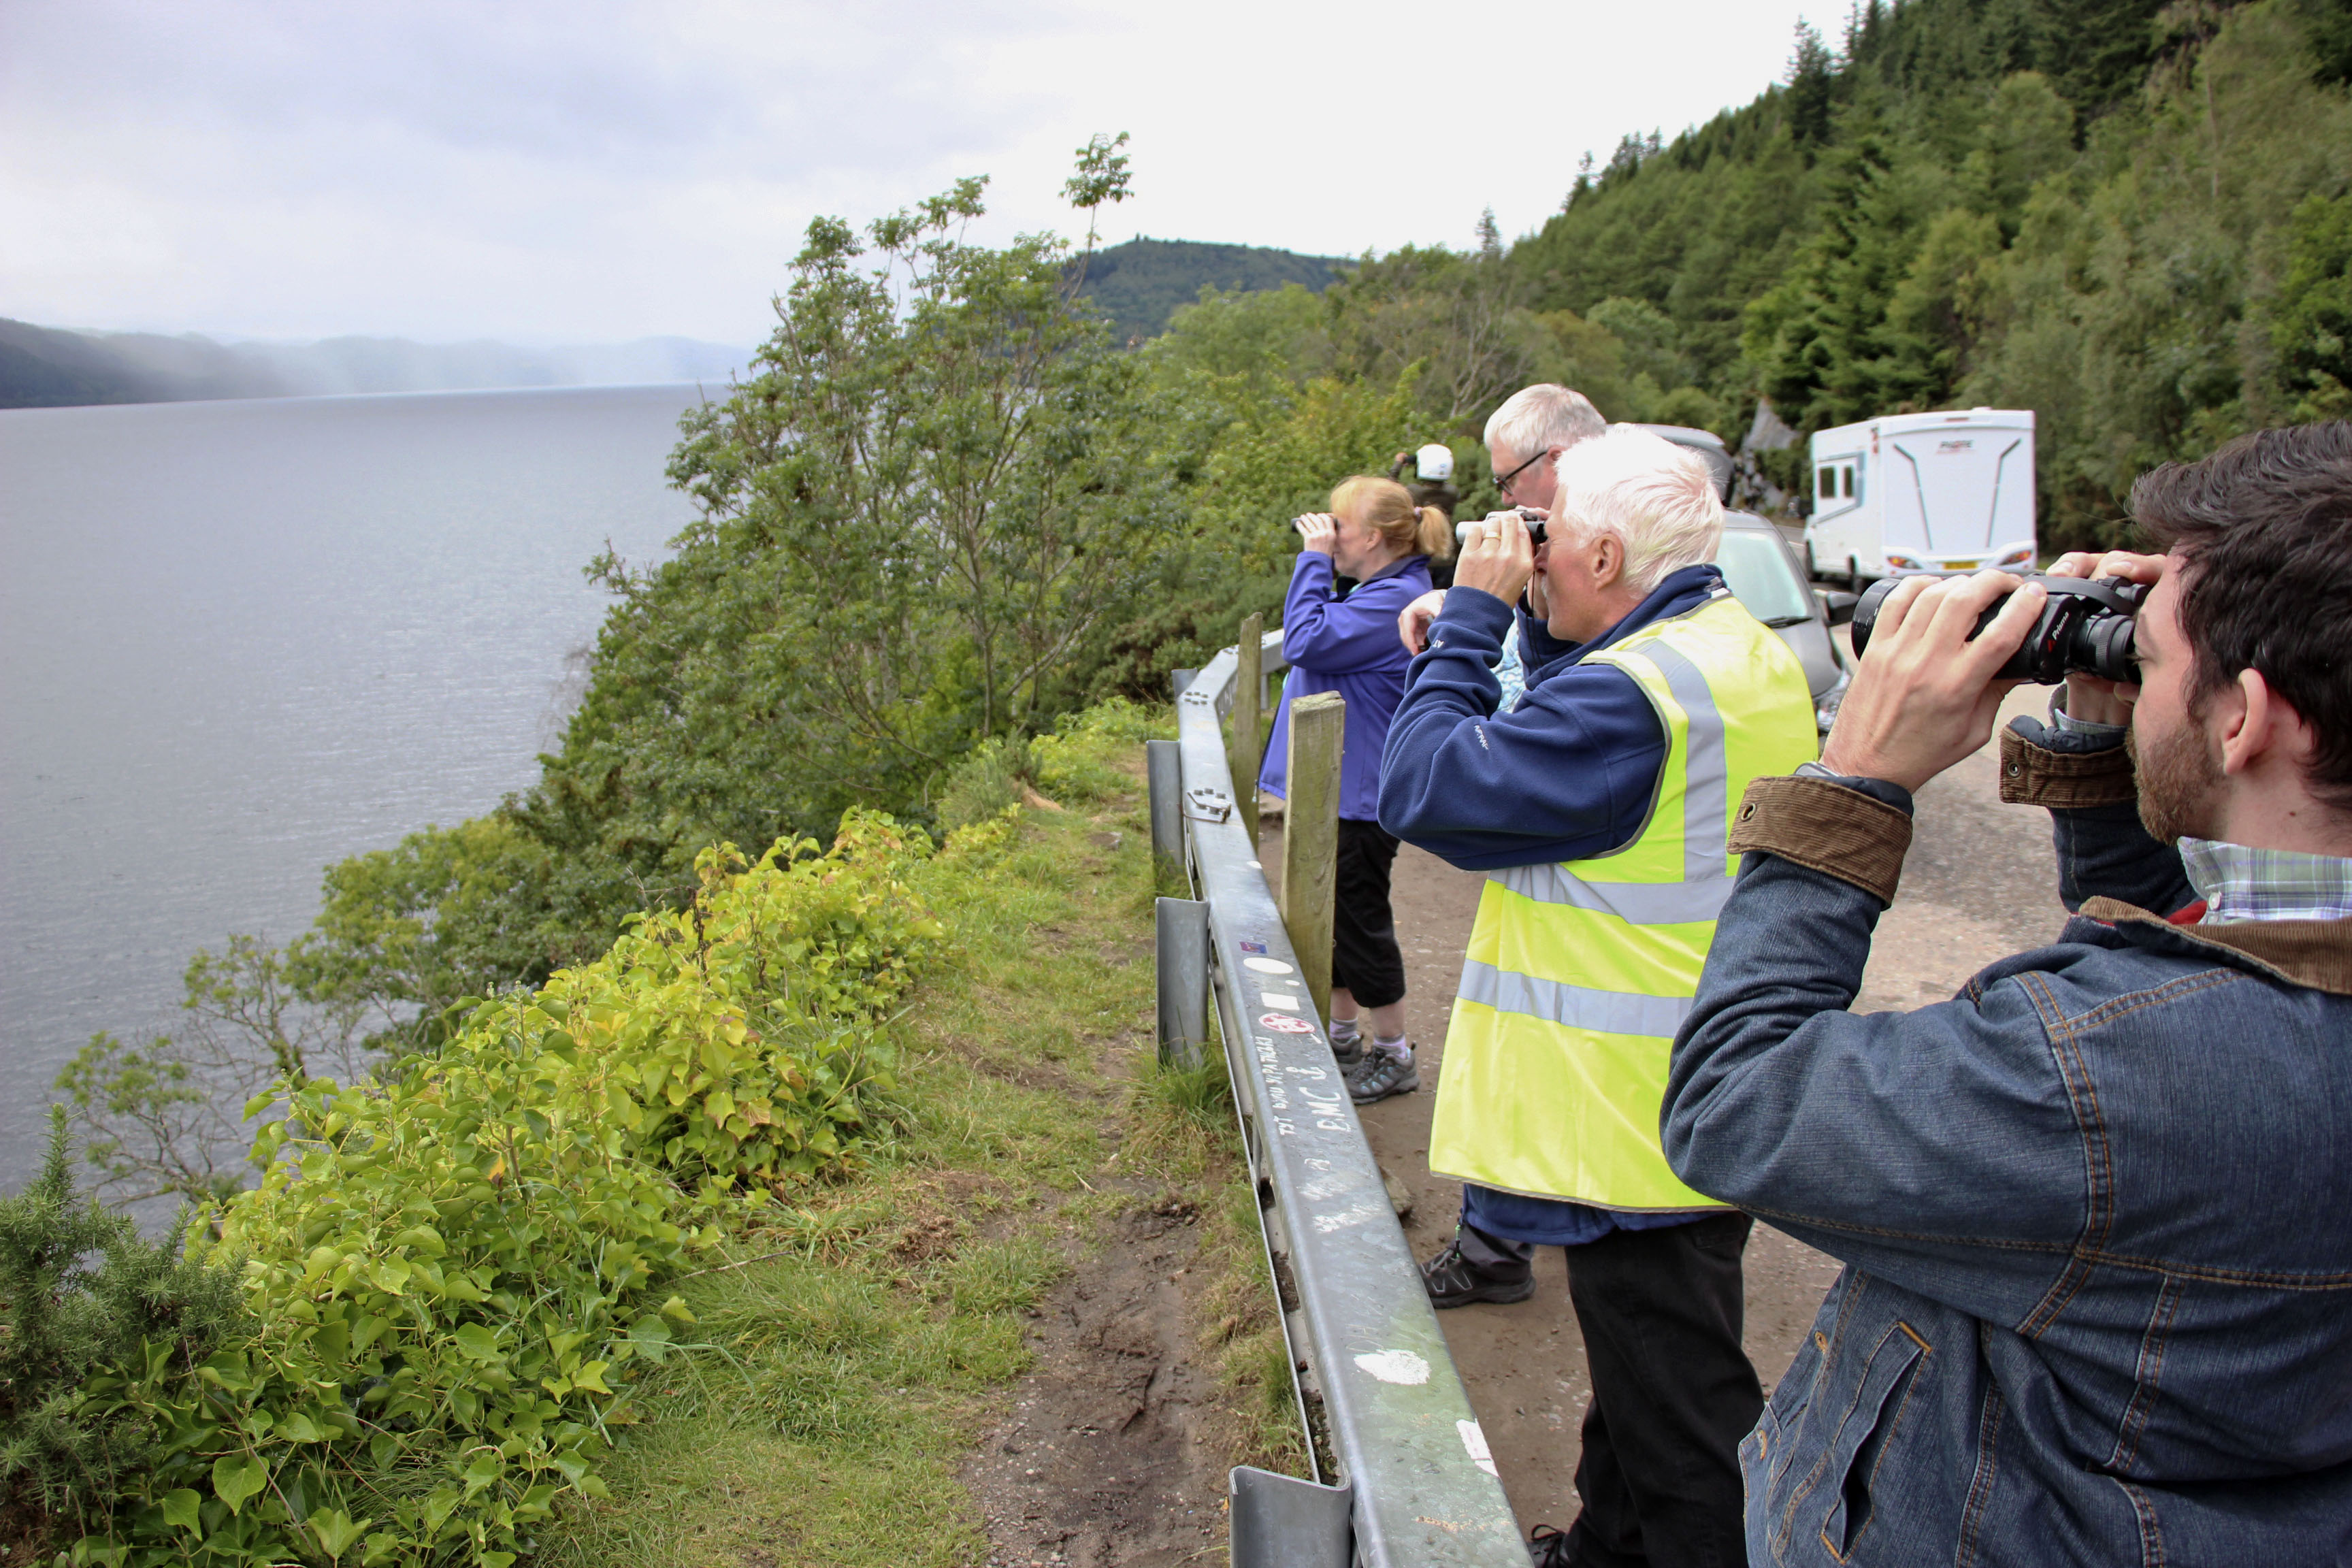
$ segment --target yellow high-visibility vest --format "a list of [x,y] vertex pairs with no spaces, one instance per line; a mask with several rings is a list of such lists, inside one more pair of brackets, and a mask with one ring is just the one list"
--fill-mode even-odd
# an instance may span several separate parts
[[1621,668],[1639,684],[1661,719],[1669,742],[1657,791],[1642,833],[1608,856],[1491,872],[1481,897],[1445,1047],[1428,1152],[1432,1172],[1495,1189],[1622,1211],[1670,1212],[1723,1208],[1676,1179],[1662,1154],[1659,1122],[1673,1037],[1687,1012],[1734,875],[1727,849],[1732,805],[1755,778],[1785,774],[1818,754],[1814,710],[1801,665],[1781,638],[1723,592],[1692,611],[1654,624],[1586,660]]

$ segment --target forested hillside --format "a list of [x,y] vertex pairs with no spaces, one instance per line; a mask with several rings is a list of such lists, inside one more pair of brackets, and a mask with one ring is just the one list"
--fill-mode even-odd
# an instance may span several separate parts
[[0,409],[217,399],[700,381],[720,384],[749,357],[739,348],[675,337],[646,339],[620,344],[527,350],[491,342],[423,343],[400,339],[345,337],[302,343],[220,342],[197,334],[97,333],[48,329],[0,318]]
[[1139,238],[1095,251],[1078,264],[1082,291],[1109,318],[1116,340],[1124,342],[1154,336],[1165,330],[1175,309],[1196,300],[1203,287],[1214,291],[1254,291],[1278,289],[1292,282],[1318,292],[1338,276],[1345,263],[1339,258],[1312,256],[1270,247]]
[[2347,327],[2352,324],[2352,6],[2344,0],[1869,0],[1834,47],[1801,34],[1783,86],[1671,140],[1628,134],[1608,163],[1578,181],[1562,211],[1508,254],[1526,308],[1553,328],[1569,375],[1632,410],[1624,367],[1635,363],[1729,438],[1742,435],[1759,395],[1800,432],[1875,413],[1982,404],[2031,407],[2040,415],[2045,545],[2104,535],[2133,476],[2157,460],[2197,455],[2253,425],[2352,413]]

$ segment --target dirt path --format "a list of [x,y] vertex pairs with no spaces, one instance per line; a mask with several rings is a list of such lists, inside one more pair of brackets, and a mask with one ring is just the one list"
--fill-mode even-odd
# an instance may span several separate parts
[[1010,1413],[988,1431],[964,1475],[982,1505],[992,1551],[989,1568],[1162,1568],[1215,1557],[1223,1550],[1225,1470],[1221,1426],[1213,1414],[1215,1384],[1187,1328],[1189,1267],[1197,1247],[1196,1213],[1191,1203],[1169,1197],[1114,1222],[1099,1250],[1051,1295],[1026,1338],[1037,1363],[1018,1386]]

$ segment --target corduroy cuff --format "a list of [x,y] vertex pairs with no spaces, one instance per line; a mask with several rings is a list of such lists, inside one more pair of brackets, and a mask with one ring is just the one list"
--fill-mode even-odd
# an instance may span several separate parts
[[1911,817],[1900,809],[1845,785],[1824,779],[1782,776],[1759,779],[1748,784],[1727,840],[1731,854],[1762,851],[1848,882],[1891,905],[1914,830]]
[[2132,803],[2137,797],[2134,759],[2128,744],[2112,744],[2095,750],[2051,748],[2022,731],[2023,720],[2000,731],[2000,798],[2005,803],[2033,805],[2061,811]]

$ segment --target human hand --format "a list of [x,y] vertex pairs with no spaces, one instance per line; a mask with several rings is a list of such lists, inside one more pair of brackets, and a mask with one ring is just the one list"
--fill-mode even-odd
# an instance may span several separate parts
[[[2129,726],[2139,689],[2136,683],[2121,683],[2082,673],[2069,673],[2066,679],[2065,712],[2070,718],[2086,722]],[[2152,585],[2162,577],[2168,563],[2166,557],[2116,551],[2107,552],[2074,552],[2062,556],[2048,568],[2047,575],[2093,579],[2118,577]]]
[[1332,514],[1307,514],[1294,519],[1294,528],[1303,536],[1303,552],[1322,553],[1328,556],[1332,554],[1337,534],[1336,519]]
[[[1981,747],[1990,739],[2001,700],[2018,682],[1992,680],[1993,673],[2021,645],[2047,597],[2046,591],[2005,572],[1986,571],[1963,579],[1908,578],[1897,584],[1883,605],[1822,755],[1822,766],[1843,775],[1884,779],[1915,791],[1938,773]],[[2006,594],[2009,601],[1980,635],[1969,639],[1979,616]]]
[[1534,549],[1525,520],[1516,511],[1496,512],[1471,526],[1455,568],[1454,585],[1484,590],[1509,603],[1516,602],[1533,577]]
[[1398,624],[1401,638],[1409,652],[1417,656],[1426,649],[1429,627],[1444,606],[1444,590],[1433,590],[1411,601],[1400,614]]

